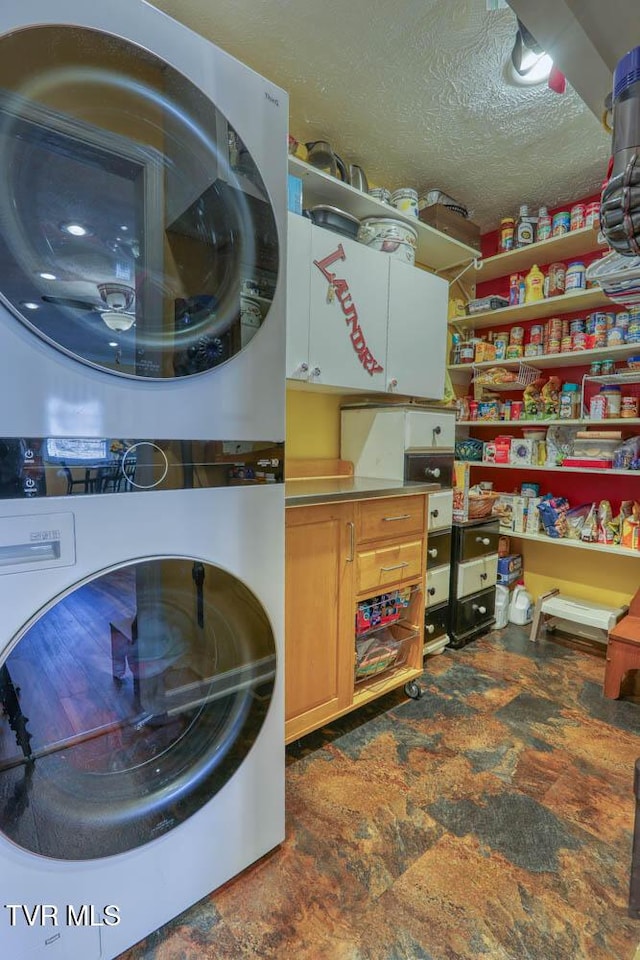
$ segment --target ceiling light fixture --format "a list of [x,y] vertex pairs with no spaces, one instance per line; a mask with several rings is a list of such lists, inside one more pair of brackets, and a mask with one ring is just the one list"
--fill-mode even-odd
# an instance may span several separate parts
[[109,329],[115,332],[124,332],[128,330],[133,326],[135,319],[135,315],[114,311],[106,311],[100,314],[103,321]]
[[61,230],[75,237],[82,237],[91,235],[91,231],[86,226],[76,222],[67,222],[60,225]]
[[48,272],[40,272],[39,275],[42,279],[49,280],[55,280],[57,279],[56,275],[53,274]]
[[22,301],[21,304],[25,309],[31,310],[35,310],[39,309],[39,304],[31,301]]
[[114,348],[119,346],[118,342],[116,341],[109,341],[109,346]]
[[512,80],[519,85],[529,86],[547,82],[553,66],[552,58],[546,53],[518,18],[518,27],[510,59],[510,70]]

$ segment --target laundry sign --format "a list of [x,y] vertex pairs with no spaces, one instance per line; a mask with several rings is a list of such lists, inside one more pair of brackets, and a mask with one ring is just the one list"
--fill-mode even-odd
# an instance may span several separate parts
[[312,261],[329,283],[328,298],[330,302],[337,300],[344,316],[350,341],[359,361],[370,376],[383,372],[384,368],[375,357],[368,346],[358,315],[357,307],[352,298],[348,281],[343,277],[339,277],[337,272],[328,270],[330,266],[347,261],[347,256],[341,243],[337,248],[324,259]]

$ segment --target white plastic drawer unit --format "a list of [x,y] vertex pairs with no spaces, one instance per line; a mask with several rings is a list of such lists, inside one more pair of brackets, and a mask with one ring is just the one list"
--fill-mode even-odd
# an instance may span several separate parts
[[475,560],[459,564],[457,572],[457,587],[456,598],[460,599],[469,595],[496,585],[498,554],[481,557]]
[[450,489],[429,494],[427,505],[427,530],[432,531],[449,528],[452,523],[453,492]]
[[405,431],[405,449],[419,448],[446,449],[453,449],[455,445],[455,412],[450,410],[437,411],[433,410],[411,410],[407,412]]
[[447,600],[449,596],[450,566],[446,565],[427,572],[426,578],[425,605],[428,607],[433,606]]

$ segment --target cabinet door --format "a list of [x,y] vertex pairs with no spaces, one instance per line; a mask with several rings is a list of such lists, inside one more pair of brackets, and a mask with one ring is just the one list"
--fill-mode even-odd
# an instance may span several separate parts
[[286,358],[286,376],[291,379],[308,380],[309,343],[309,294],[311,251],[311,223],[307,218],[288,212],[287,262],[287,289]]
[[354,670],[354,602],[353,585],[354,549],[353,504],[343,504],[288,508],[286,512],[285,599],[285,700],[286,738],[288,742],[318,727],[347,708],[352,701]]
[[310,382],[368,391],[384,391],[386,387],[387,317],[388,301],[388,256],[323,228],[312,226],[311,260],[309,361],[310,365]]
[[444,375],[446,364],[448,294],[448,285],[445,280],[396,259],[390,259],[388,336],[386,382],[386,387],[402,394],[440,400],[444,394]]

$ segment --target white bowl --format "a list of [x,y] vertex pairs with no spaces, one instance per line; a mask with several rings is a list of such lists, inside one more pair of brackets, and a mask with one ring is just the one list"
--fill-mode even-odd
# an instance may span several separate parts
[[418,234],[412,226],[403,221],[387,218],[380,218],[374,217],[361,220],[357,236],[358,241],[377,250],[387,253],[411,265],[415,264],[415,252]]

